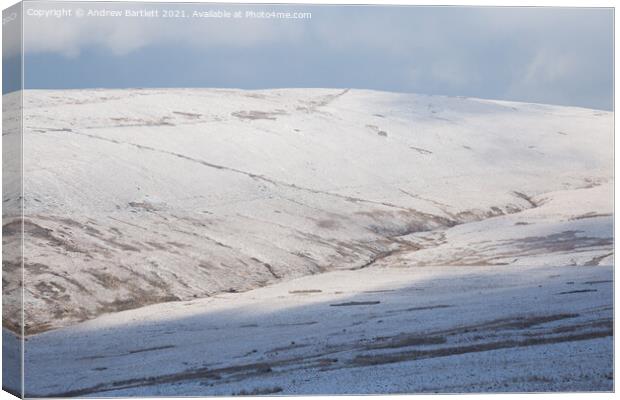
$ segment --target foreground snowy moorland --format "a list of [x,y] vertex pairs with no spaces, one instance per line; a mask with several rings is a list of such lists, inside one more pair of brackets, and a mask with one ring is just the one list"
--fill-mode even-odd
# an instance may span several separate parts
[[[265,91],[170,89],[144,90],[28,91],[24,94],[25,303],[26,308],[25,381],[28,396],[193,395],[221,394],[609,390],[613,388],[612,349],[613,232],[613,114],[596,110],[472,99],[398,94],[356,90],[298,89]],[[19,264],[4,259],[4,293],[18,293]],[[9,246],[18,239],[20,220],[4,221],[3,240]],[[4,193],[5,207],[19,201],[18,194]],[[10,329],[19,323],[6,312],[3,325]],[[5,345],[13,340],[10,331],[4,330]]]

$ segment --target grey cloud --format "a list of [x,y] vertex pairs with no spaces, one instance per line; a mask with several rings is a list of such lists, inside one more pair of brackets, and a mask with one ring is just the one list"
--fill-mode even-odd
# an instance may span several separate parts
[[[31,53],[49,53],[78,58],[85,49],[93,47],[108,51],[111,57],[124,57],[145,49],[162,50],[183,45],[190,57],[199,57],[205,51],[218,51],[229,56],[236,49],[240,56],[232,58],[247,60],[246,51],[261,57],[257,49],[264,49],[273,59],[255,58],[256,71],[229,68],[246,77],[296,86],[311,84],[321,86],[343,85],[379,89],[437,94],[448,94],[577,105],[611,109],[612,105],[613,55],[613,15],[611,9],[431,7],[375,6],[237,6],[201,5],[206,9],[274,9],[292,11],[311,11],[314,17],[309,21],[273,20],[189,20],[175,21],[139,19],[71,20],[61,26],[52,19],[27,26],[26,50]],[[272,79],[266,75],[275,70],[282,76]],[[185,10],[196,9],[196,5],[186,5]],[[290,73],[283,68],[283,62],[290,66]],[[136,4],[136,8],[149,7],[143,3]],[[219,71],[224,81],[228,72]]]

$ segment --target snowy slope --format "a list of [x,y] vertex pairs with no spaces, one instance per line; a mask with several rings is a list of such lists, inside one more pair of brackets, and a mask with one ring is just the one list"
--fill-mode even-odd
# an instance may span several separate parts
[[[414,256],[406,253],[424,246],[413,236],[461,225],[450,232],[457,242],[468,235],[467,229],[482,229],[491,217],[526,212],[533,219],[538,206],[551,192],[572,199],[575,192],[600,202],[586,212],[606,214],[593,219],[562,209],[563,217],[546,216],[545,224],[567,224],[547,229],[556,233],[580,229],[563,220],[577,217],[574,224],[585,224],[601,238],[585,257],[563,256],[561,264],[585,264],[611,252],[612,113],[586,109],[472,99],[387,93],[361,90],[303,89],[253,91],[192,89],[132,90],[25,91],[24,142],[26,263],[26,320],[29,334],[72,324],[104,314],[156,303],[213,296],[223,292],[238,292],[320,272],[362,268],[395,253],[404,261]],[[458,264],[463,257],[455,246],[446,251],[436,239],[411,265]],[[470,265],[517,264],[524,247],[504,242],[511,249],[504,258],[476,250]],[[547,236],[542,224],[518,225],[525,237]],[[4,242],[15,240],[18,224],[4,223]],[[4,205],[18,201],[17,196],[5,192]],[[5,269],[16,271],[18,266],[5,259]],[[10,281],[4,290],[15,291]]]
[[548,391],[610,391],[613,387],[613,270],[609,186],[603,186],[551,193],[533,199],[538,206],[518,213],[399,238],[399,248],[365,269],[333,272],[301,278],[244,293],[227,293],[204,299],[155,305],[105,316],[81,324],[29,337],[26,347],[26,385],[31,395],[59,396],[293,394]]
[[[568,265],[545,263],[555,257],[561,262],[569,251],[556,249],[540,254],[521,255],[520,264],[510,265],[413,267],[414,263],[403,266],[400,252],[387,256],[375,267],[352,271],[338,271],[297,279],[240,294],[229,293],[192,301],[161,304],[104,316],[80,324],[30,337],[26,343],[26,393],[35,396],[86,396],[284,394],[322,394],[522,391],[610,391],[613,387],[613,267],[608,264]],[[469,243],[481,243],[487,234],[503,236],[502,221],[489,231],[476,230],[469,235]],[[610,251],[590,242],[588,252]],[[449,238],[459,227],[445,231]],[[586,229],[581,236],[597,235]],[[462,239],[457,245],[465,247],[469,244]],[[512,219],[513,215],[496,219]]]

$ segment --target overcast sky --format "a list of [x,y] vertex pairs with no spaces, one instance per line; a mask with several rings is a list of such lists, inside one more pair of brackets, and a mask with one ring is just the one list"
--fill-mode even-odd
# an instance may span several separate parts
[[[613,108],[613,14],[611,9],[523,8],[472,8],[381,6],[281,6],[269,5],[243,6],[194,4],[190,5],[134,3],[132,9],[179,9],[190,15],[193,11],[236,10],[312,12],[312,19],[266,20],[257,19],[86,17],[25,17],[25,80],[27,88],[228,87],[245,88],[305,87],[364,88],[394,91],[466,96],[582,106],[609,110]],[[124,10],[129,6],[121,3],[69,5],[65,8]],[[63,3],[49,4],[27,2],[23,10],[61,8]]]

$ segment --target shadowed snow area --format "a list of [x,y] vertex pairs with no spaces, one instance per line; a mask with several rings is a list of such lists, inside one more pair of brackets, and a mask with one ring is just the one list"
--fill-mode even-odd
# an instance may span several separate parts
[[[612,390],[613,176],[613,113],[579,108],[362,90],[292,89],[252,91],[209,89],[26,91],[24,95],[24,201],[26,334],[26,392],[31,396],[264,394],[579,390]],[[4,259],[6,293],[18,290],[19,263]],[[4,244],[17,240],[22,225],[18,219],[3,224]],[[8,206],[20,200],[16,194],[4,193],[3,203]],[[8,317],[5,328],[19,325]]]
[[442,267],[415,269],[386,268],[329,272],[239,294],[222,294],[213,298],[156,305],[109,315],[71,327],[32,336],[26,343],[26,388],[31,396],[231,395],[248,393],[317,394],[515,391],[552,391],[613,390],[612,267],[485,267]]

